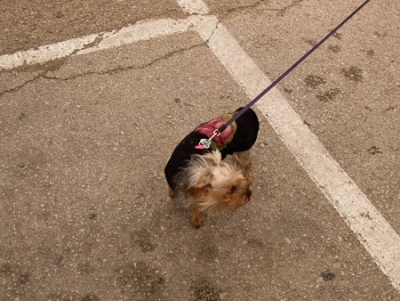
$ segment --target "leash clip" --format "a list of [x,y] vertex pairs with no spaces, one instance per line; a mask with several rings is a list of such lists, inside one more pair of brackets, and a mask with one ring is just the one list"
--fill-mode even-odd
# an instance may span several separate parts
[[198,145],[194,147],[196,148],[194,149],[209,149],[211,145],[213,138],[220,135],[220,133],[218,129],[217,129],[215,130],[214,130],[213,134],[210,138],[206,139],[205,138],[201,139]]

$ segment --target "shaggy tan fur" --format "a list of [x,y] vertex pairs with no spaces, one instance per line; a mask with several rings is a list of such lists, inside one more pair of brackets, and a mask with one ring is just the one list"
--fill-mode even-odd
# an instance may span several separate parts
[[203,224],[204,218],[204,213],[213,212],[226,208],[233,212],[241,206],[250,201],[251,192],[250,187],[254,180],[252,165],[253,155],[248,151],[235,153],[222,160],[220,151],[213,151],[202,155],[193,155],[189,164],[179,175],[179,183],[174,191],[169,186],[169,196],[178,200],[186,207],[191,208],[192,212],[191,218],[191,222],[194,227],[199,227]]

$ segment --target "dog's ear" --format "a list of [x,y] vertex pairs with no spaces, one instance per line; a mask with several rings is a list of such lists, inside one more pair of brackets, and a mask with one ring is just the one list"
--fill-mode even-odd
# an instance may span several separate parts
[[211,183],[213,176],[213,174],[211,169],[207,169],[201,174],[194,185],[194,186],[183,189],[182,188],[182,192],[188,193],[192,195],[194,197],[199,197],[205,194],[211,187]]

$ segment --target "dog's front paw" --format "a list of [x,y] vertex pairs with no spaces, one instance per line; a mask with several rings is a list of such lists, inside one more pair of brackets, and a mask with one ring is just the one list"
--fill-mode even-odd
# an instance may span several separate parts
[[197,209],[193,209],[192,212],[191,219],[191,223],[195,228],[199,228],[203,224],[204,220],[204,216],[202,212],[198,211]]

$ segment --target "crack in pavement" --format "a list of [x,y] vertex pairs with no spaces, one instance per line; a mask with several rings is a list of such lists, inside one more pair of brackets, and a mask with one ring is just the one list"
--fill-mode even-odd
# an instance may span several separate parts
[[148,63],[141,65],[133,65],[125,67],[120,66],[115,68],[106,69],[108,70],[101,72],[87,72],[80,74],[74,75],[69,77],[63,78],[53,76],[49,76],[45,74],[42,77],[46,79],[58,80],[69,81],[78,78],[91,75],[99,75],[116,74],[131,70],[141,70],[151,66],[163,60],[166,60],[180,53],[184,52],[189,51],[195,48],[204,46],[207,43],[203,42],[187,47],[172,51],[162,56],[155,59]]
[[[49,71],[54,71],[62,67],[65,63],[72,55],[62,59],[64,61],[62,65],[55,69],[42,70],[38,75],[28,80],[21,84],[9,89],[0,92],[0,97],[8,93],[12,93],[16,92],[28,84],[32,83],[41,78],[48,80],[69,81],[79,78],[92,75],[100,75],[115,74],[131,70],[141,70],[151,66],[163,60],[166,60],[180,53],[184,52],[189,51],[196,48],[206,46],[207,41],[198,43],[191,46],[172,51],[169,52],[145,64],[141,65],[133,65],[125,67],[120,66],[115,68],[111,68],[101,72],[92,71],[63,78],[55,76],[51,76],[47,75]],[[33,65],[29,67],[35,67]]]
[[278,9],[278,14],[279,16],[283,16],[287,11],[304,1],[305,0],[293,0],[292,3],[280,9]]
[[[194,44],[191,46],[171,51],[143,65],[133,65],[125,67],[119,66],[115,68],[110,68],[101,72],[95,71],[87,72],[63,78],[55,76],[49,76],[48,73],[52,71],[56,71],[63,67],[69,59],[75,56],[85,50],[98,46],[108,33],[107,32],[101,33],[90,43],[86,44],[82,47],[74,50],[71,54],[61,58],[52,60],[43,64],[23,65],[10,70],[4,71],[1,73],[14,72],[40,72],[37,76],[28,80],[23,83],[0,92],[0,97],[8,93],[12,93],[16,92],[28,84],[42,78],[49,80],[73,80],[77,78],[97,74],[97,75],[114,74],[130,70],[139,70],[153,65],[162,60],[167,59],[179,53],[193,49],[197,47],[207,46],[210,40],[221,23],[215,16],[201,16],[197,15],[192,17],[190,28],[186,31],[195,31],[202,36],[203,42]],[[205,27],[199,24],[203,21],[211,25],[211,27]],[[214,22],[208,22],[211,18]]]
[[250,9],[255,8],[259,6],[264,2],[266,2],[266,0],[260,0],[252,4],[240,6],[233,8],[226,9],[228,14],[230,13],[241,12]]
[[[262,4],[266,4],[267,5],[268,0],[259,0],[252,4],[240,6],[232,8],[226,9],[226,13],[222,13],[220,17],[224,21],[228,16],[230,14],[247,11],[247,10],[251,9],[255,9],[262,5]],[[305,0],[294,0],[289,4],[281,8],[267,8],[263,9],[263,11],[267,11],[276,12],[278,16],[282,16],[289,10],[304,1]]]
[[214,35],[220,25],[224,26],[223,25],[222,23],[218,18],[217,21],[212,31],[209,36],[209,37],[204,41],[208,44],[210,40]]
[[41,73],[40,73],[36,76],[26,81],[21,84],[14,87],[0,92],[0,97],[1,97],[6,94],[11,93],[12,93],[16,92],[22,88],[26,85],[30,83],[35,81],[43,76],[44,72],[43,72]]

